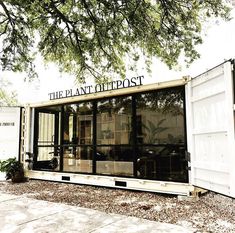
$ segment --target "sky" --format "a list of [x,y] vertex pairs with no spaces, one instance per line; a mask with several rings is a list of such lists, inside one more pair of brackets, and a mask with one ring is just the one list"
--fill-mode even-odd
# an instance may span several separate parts
[[[187,69],[183,64],[180,70],[171,70],[164,64],[157,59],[154,60],[152,67],[152,74],[147,73],[146,71],[141,69],[138,71],[138,75],[144,75],[144,84],[154,83],[159,82],[182,78],[184,76],[188,76],[194,77],[229,59],[235,58],[235,8],[231,14],[233,18],[230,22],[221,22],[218,20],[214,20],[206,25],[203,34],[203,39],[204,43],[201,45],[197,49],[202,56],[197,60]],[[67,74],[61,74],[56,66],[50,63],[46,68],[39,56],[37,59],[37,70],[39,75],[39,79],[31,83],[23,81],[23,76],[24,75],[5,71],[1,78],[8,80],[13,84],[10,87],[11,90],[17,90],[19,102],[23,104],[33,102],[46,101],[50,99],[48,93],[71,88],[75,88],[77,84],[75,84],[73,77]],[[127,73],[127,78],[131,78],[137,74]]]

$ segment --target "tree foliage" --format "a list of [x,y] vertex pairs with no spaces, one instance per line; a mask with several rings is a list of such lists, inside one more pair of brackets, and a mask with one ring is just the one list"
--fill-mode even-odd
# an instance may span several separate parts
[[15,91],[7,91],[7,87],[10,86],[10,83],[4,80],[0,79],[0,106],[14,106],[18,105],[17,95]]
[[0,106],[15,106],[19,103],[18,102],[16,98],[16,96],[17,96],[15,92],[11,92],[10,94],[5,91],[4,89],[0,88]]
[[72,73],[82,80],[90,74],[98,79],[104,78],[113,73],[124,76],[126,67],[125,60],[128,55],[134,66],[140,57],[144,55],[147,66],[153,56],[158,57],[170,67],[175,66],[180,55],[183,51],[188,64],[200,56],[195,49],[195,45],[202,43],[201,36],[201,25],[204,19],[213,16],[228,18],[229,8],[220,0],[145,0],[61,0],[0,0],[0,34],[2,46],[0,54],[0,63],[3,70],[26,71],[32,76],[34,75],[34,67],[33,62],[35,54],[40,52],[45,60],[56,62],[63,71]]

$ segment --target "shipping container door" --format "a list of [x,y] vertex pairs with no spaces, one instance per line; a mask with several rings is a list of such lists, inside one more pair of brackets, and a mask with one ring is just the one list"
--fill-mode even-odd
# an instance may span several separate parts
[[233,66],[231,61],[228,61],[214,68],[191,80],[186,86],[187,135],[188,143],[188,151],[190,152],[191,158],[189,176],[190,183],[196,186],[217,192],[228,196],[235,197],[235,159],[234,126],[234,104],[233,81]]

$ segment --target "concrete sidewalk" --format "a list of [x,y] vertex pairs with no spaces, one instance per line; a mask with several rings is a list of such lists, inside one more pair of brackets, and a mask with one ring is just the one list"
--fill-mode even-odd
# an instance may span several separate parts
[[115,214],[109,214],[94,210],[57,203],[55,203],[27,198],[23,196],[15,196],[0,192],[0,233],[49,233],[51,232],[56,233],[66,232],[97,233],[142,233],[152,233],[156,232],[171,233],[188,233],[193,232],[192,229],[187,229],[180,226],[152,221],[150,221],[138,218]]

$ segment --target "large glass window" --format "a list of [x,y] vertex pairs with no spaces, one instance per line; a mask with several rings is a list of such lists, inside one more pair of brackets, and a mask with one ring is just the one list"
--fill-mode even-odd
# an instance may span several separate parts
[[91,102],[84,102],[82,103],[66,105],[64,107],[63,132],[63,171],[70,171],[77,172],[92,173],[93,145],[92,147],[93,133],[93,110]]
[[187,177],[185,155],[185,144],[184,111],[184,90],[180,88],[181,89],[169,89],[153,92],[138,95],[136,99],[137,129],[138,156],[137,163],[137,172],[138,176],[144,178],[152,178],[160,180],[186,181]]
[[34,169],[56,171],[86,173],[133,177],[166,181],[188,182],[187,162],[185,158],[185,132],[184,87],[179,87],[134,94],[131,96],[121,96],[63,105],[36,109],[35,128],[35,147]]
[[131,140],[132,116],[132,97],[118,97],[102,100],[97,102],[97,145],[96,149],[98,154],[102,155],[102,160],[96,159],[96,172],[99,174],[109,174],[123,176],[133,176],[133,151],[131,146],[130,148]]

